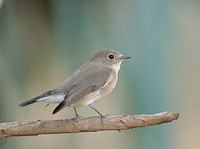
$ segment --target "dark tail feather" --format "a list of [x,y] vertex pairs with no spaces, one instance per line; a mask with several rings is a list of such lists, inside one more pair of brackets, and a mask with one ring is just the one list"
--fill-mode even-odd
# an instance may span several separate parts
[[33,103],[37,102],[37,98],[33,98],[33,99],[28,100],[18,105],[18,106],[23,107]]
[[67,104],[65,100],[63,100],[54,110],[52,114],[56,114],[57,112],[61,110],[65,107],[67,106]]
[[18,105],[19,106],[21,107],[26,106],[33,103],[37,102],[38,99],[49,96],[50,95],[51,95],[53,90],[49,90],[51,91],[48,91],[32,99],[26,101]]

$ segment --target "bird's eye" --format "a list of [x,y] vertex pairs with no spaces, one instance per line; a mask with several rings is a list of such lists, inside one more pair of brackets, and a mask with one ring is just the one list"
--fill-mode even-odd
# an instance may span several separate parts
[[107,56],[110,58],[108,59],[113,59],[114,57],[115,56],[111,54]]

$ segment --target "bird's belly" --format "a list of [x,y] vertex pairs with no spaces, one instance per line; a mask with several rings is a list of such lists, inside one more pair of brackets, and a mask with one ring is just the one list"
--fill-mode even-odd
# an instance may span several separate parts
[[101,98],[101,93],[98,89],[97,91],[91,93],[81,99],[77,102],[71,105],[74,107],[86,106],[91,104],[97,100]]
[[86,106],[91,104],[99,99],[104,96],[108,94],[112,91],[115,86],[117,82],[117,75],[116,73],[112,76],[110,76],[106,84],[100,89],[96,91],[91,93],[84,97],[80,100],[72,105],[75,107]]

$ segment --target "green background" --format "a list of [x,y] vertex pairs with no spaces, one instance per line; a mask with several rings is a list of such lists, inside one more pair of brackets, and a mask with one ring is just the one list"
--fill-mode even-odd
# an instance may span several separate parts
[[[111,115],[126,114],[152,114],[160,112],[169,111],[179,112],[181,115],[180,119],[171,123],[119,132],[114,131],[90,133],[47,135],[28,137],[13,137],[8,140],[7,144],[4,144],[5,139],[0,139],[0,149],[39,149],[46,148],[50,149],[59,148],[74,148],[101,149],[108,148],[119,149],[123,148],[128,149],[199,149],[200,143],[200,128],[199,109],[200,103],[200,1],[196,0],[167,0],[165,1],[157,0],[58,0],[13,0],[4,2],[0,9],[0,122],[43,119],[60,119],[73,117],[74,113],[72,108],[67,108],[55,115],[51,114],[56,105],[51,105],[44,109],[45,104],[41,103],[34,104],[30,106],[22,108],[15,106],[25,100],[29,99],[46,91],[54,87],[68,77],[79,67],[88,60],[95,51],[106,48],[118,50],[126,56],[130,56],[133,58],[124,62],[119,73],[119,79],[116,87],[111,94],[100,100],[94,104],[102,113]],[[82,107],[77,110],[81,115],[88,116],[96,115],[97,114],[88,107]]]

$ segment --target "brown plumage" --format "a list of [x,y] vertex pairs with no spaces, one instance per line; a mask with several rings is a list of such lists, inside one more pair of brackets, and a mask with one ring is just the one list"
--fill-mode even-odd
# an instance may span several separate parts
[[[60,103],[53,112],[53,115],[62,109],[67,106],[71,106],[76,107],[88,105],[96,111],[102,116],[92,105],[93,102],[106,95],[112,91],[115,86],[117,82],[118,76],[118,72],[120,68],[121,62],[126,59],[131,57],[125,57],[120,53],[116,51],[112,50],[103,50],[95,53],[88,62],[81,66],[78,70],[62,83],[58,86],[52,90],[48,91],[41,95],[29,100],[18,105],[21,106],[25,106],[37,102]],[[78,115],[75,108],[76,116]]]

